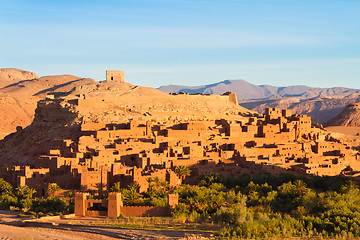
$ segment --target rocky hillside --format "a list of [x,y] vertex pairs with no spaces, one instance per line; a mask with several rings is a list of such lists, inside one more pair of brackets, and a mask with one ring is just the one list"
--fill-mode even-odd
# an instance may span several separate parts
[[196,95],[169,95],[156,89],[132,85],[128,83],[106,82],[91,82],[77,87],[57,98],[53,99],[49,98],[39,101],[34,120],[29,126],[5,137],[0,143],[0,164],[8,164],[11,158],[11,164],[29,164],[40,155],[48,153],[49,149],[56,144],[56,139],[78,139],[81,133],[80,129],[84,123],[113,123],[135,119],[142,121],[151,120],[159,122],[168,121],[176,123],[180,120],[217,119],[228,118],[238,118],[242,115],[251,115],[252,112],[230,101],[228,96],[222,96],[214,95],[210,96]]
[[360,127],[360,101],[356,103],[350,104],[340,113],[335,117],[324,124],[327,126],[337,126],[356,127]]
[[94,80],[81,78],[74,76],[68,75],[48,76],[39,78],[35,73],[17,69],[7,68],[5,69],[0,69],[0,95],[0,119],[1,123],[0,128],[0,139],[12,132],[15,132],[17,126],[26,127],[31,123],[34,117],[36,107],[39,100],[44,99],[47,93],[52,92],[61,92],[68,91],[77,86],[94,82]]
[[300,114],[305,114],[311,116],[313,122],[324,123],[330,119],[334,118],[337,115],[348,105],[360,101],[360,94],[352,94],[347,96],[336,96],[320,97],[309,99],[300,99],[295,97],[289,98],[277,99],[242,102],[239,104],[246,108],[260,113],[264,112],[266,107],[274,107],[292,109],[293,113]]
[[13,68],[0,68],[0,87],[3,87],[22,80],[29,80],[38,78],[37,74],[32,72],[27,71]]
[[29,95],[44,98],[48,92],[66,92],[71,90],[77,86],[95,82],[93,79],[85,78],[80,78],[76,76],[68,75],[57,75],[53,76],[47,76],[39,78],[29,80],[25,80],[19,81],[10,85],[8,85],[0,89],[0,95]]
[[77,111],[85,120],[87,117],[89,121],[112,122],[127,119],[130,117],[146,117],[158,119],[167,119],[172,118],[176,119],[183,118],[210,118],[213,116],[225,116],[231,114],[248,114],[252,112],[244,108],[229,101],[229,96],[210,95],[210,96],[181,94],[177,95],[170,95],[153,88],[139,86],[135,86],[129,83],[103,82],[84,85],[76,88],[68,93],[65,99],[69,100],[79,98],[78,102]]

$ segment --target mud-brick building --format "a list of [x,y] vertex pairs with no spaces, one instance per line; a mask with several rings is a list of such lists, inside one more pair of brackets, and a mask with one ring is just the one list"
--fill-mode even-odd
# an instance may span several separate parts
[[178,194],[168,194],[168,206],[164,207],[148,206],[124,206],[122,201],[121,194],[122,193],[114,192],[109,193],[107,200],[101,199],[88,199],[89,194],[87,193],[79,192],[75,194],[75,216],[81,217],[86,216],[106,216],[110,218],[118,218],[121,214],[128,217],[146,217],[167,216],[171,216],[171,208],[178,204]]

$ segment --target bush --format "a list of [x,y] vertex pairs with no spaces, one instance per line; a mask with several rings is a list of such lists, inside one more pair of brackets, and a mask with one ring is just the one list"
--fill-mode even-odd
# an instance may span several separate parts
[[36,212],[51,213],[61,212],[64,213],[69,212],[70,208],[70,204],[64,199],[57,197],[49,197],[45,199],[38,199],[33,201],[33,203],[32,210]]
[[178,203],[180,204],[176,205],[174,209],[173,208],[171,213],[174,218],[187,218],[189,215],[190,211],[186,204],[182,203]]
[[19,203],[19,207],[22,208],[31,209],[33,200],[29,198],[24,198],[26,199],[22,199]]
[[8,210],[10,206],[17,206],[18,202],[17,198],[11,194],[10,193],[6,193],[1,195],[0,196],[0,209],[4,210]]
[[154,197],[155,198],[150,198],[150,202],[149,200],[148,205],[152,206],[165,207],[168,205],[167,201],[167,197],[160,198]]
[[25,214],[20,214],[16,216],[19,218],[37,218],[33,215]]

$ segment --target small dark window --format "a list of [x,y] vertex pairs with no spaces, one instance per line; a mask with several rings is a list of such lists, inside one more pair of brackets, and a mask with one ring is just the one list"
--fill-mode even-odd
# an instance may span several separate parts
[[113,80],[113,77],[111,77],[111,80]]

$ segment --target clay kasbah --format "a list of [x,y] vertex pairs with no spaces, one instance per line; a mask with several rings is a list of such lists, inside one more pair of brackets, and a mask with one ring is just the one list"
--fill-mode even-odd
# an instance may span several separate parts
[[[322,125],[312,123],[310,116],[293,114],[290,109],[266,108],[264,115],[239,106],[235,92],[227,92],[222,95],[213,95],[178,93],[164,93],[156,89],[133,85],[125,81],[124,71],[106,71],[106,81],[98,82],[86,80],[65,89],[56,88],[43,94],[37,101],[34,118],[31,123],[16,127],[16,131],[6,136],[0,143],[0,177],[15,187],[26,186],[35,190],[34,197],[47,198],[49,186],[56,183],[64,192],[71,191],[75,192],[74,213],[76,217],[93,217],[102,216],[114,219],[121,217],[171,217],[171,209],[180,204],[178,193],[170,193],[167,197],[167,206],[125,206],[121,193],[111,190],[116,183],[120,183],[120,188],[127,188],[133,184],[137,184],[139,193],[148,191],[150,184],[149,179],[156,179],[168,183],[169,188],[175,189],[183,184],[197,185],[200,177],[213,174],[228,177],[239,178],[245,175],[252,177],[260,173],[268,173],[274,176],[290,173],[296,176],[342,176],[357,180],[359,176],[360,166],[359,152],[354,147],[359,145],[358,140],[326,130]],[[185,175],[178,174],[180,168],[189,168],[189,173]],[[94,199],[88,196],[98,196],[108,194],[107,199]],[[94,210],[94,206],[103,206],[102,211]],[[38,78],[34,74],[28,78]]]
[[[123,188],[135,181],[140,185],[140,191],[145,191],[148,186],[147,178],[156,177],[169,182],[170,186],[177,186],[181,184],[181,180],[174,171],[177,165],[187,166],[192,169],[192,175],[185,179],[187,183],[196,183],[197,177],[203,174],[216,173],[226,176],[254,175],[262,170],[276,175],[282,172],[332,176],[352,173],[343,169],[360,170],[360,162],[357,152],[350,149],[351,142],[345,142],[318,126],[312,125],[310,117],[303,115],[293,115],[289,109],[267,108],[264,116],[238,106],[235,93],[208,96],[183,94],[169,95],[154,89],[131,85],[124,80],[124,71],[108,71],[106,81],[79,86],[69,92],[56,92],[47,95],[45,100],[40,100],[36,109],[35,119],[29,127],[20,130],[3,140],[11,143],[20,137],[25,148],[30,142],[46,150],[29,156],[26,151],[22,151],[23,156],[15,155],[15,161],[5,161],[3,155],[1,160],[4,166],[1,172],[3,178],[16,186],[26,185],[36,190],[38,195],[43,197],[49,184],[56,183],[64,189],[69,189],[93,192],[98,191],[107,191],[116,182],[120,181]],[[44,131],[50,132],[51,136],[44,136]]]

